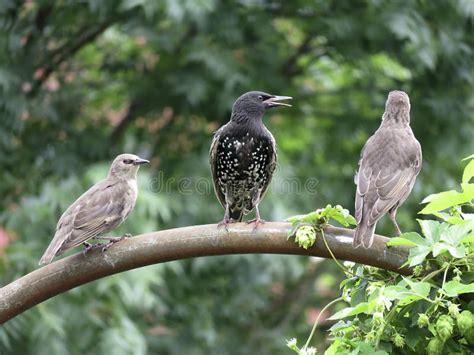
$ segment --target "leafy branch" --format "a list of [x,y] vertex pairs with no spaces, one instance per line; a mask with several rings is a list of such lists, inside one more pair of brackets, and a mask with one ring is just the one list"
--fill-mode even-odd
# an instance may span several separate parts
[[[374,354],[381,355],[400,352],[407,354],[427,353],[433,355],[449,353],[468,354],[474,345],[474,317],[472,305],[465,296],[474,293],[473,273],[474,267],[474,214],[465,212],[474,208],[474,183],[469,182],[474,178],[474,155],[467,158],[468,162],[463,174],[460,192],[453,190],[428,196],[422,203],[428,203],[419,214],[433,214],[441,220],[418,220],[421,228],[421,234],[413,231],[388,240],[389,250],[400,246],[410,247],[409,256],[403,266],[413,267],[413,276],[405,277],[383,270],[378,270],[365,265],[358,266],[347,263],[350,269],[346,272],[347,278],[341,282],[342,297],[349,305],[332,315],[329,319],[339,321],[330,328],[331,344],[324,354]],[[315,219],[321,216],[320,212],[293,218],[297,228],[307,228],[307,222],[316,223],[313,228],[320,229],[328,221]],[[318,350],[308,347],[315,327],[303,348],[298,349],[296,338],[286,344],[299,354],[316,354]],[[301,246],[308,246],[308,229],[303,229]],[[339,302],[340,298],[330,303]]]

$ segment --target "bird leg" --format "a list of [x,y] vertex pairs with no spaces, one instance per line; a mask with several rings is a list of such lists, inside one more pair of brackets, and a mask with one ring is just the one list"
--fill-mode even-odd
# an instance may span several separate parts
[[103,246],[101,252],[103,253],[107,250],[114,244],[124,239],[130,238],[132,235],[128,233],[125,234],[125,235],[118,237],[111,237],[103,236],[96,238],[99,239],[104,240],[108,240],[108,243]]
[[228,226],[230,223],[234,223],[237,221],[235,221],[231,218],[230,217],[229,205],[230,204],[226,203],[225,212],[223,220],[217,224],[218,228],[222,226],[224,226],[226,231],[228,232]]
[[93,244],[86,242],[84,242],[82,243],[84,247],[83,252],[84,257],[89,251],[98,247],[104,244],[102,243]]
[[259,211],[259,205],[262,189],[257,187],[252,191],[252,203],[255,207],[256,211],[256,218],[247,222],[248,224],[253,223],[255,223],[254,229],[254,233],[255,232],[259,224],[264,224],[266,220],[261,219]]
[[266,221],[262,219],[261,219],[259,211],[258,204],[255,206],[256,210],[256,218],[247,222],[247,224],[255,223],[254,230],[255,232],[259,224],[264,224]]
[[83,242],[84,250],[83,248],[83,253],[84,257],[92,248],[93,250],[93,245],[89,243],[85,242]]
[[402,233],[397,223],[396,218],[397,209],[395,208],[391,210],[390,209],[389,216],[395,227],[397,235],[403,234]]
[[217,227],[220,228],[218,227],[224,226],[226,231],[228,232],[228,226],[231,222],[232,223],[238,222],[230,217],[230,205],[234,202],[229,202],[230,198],[230,197],[226,188],[226,192],[225,190],[224,195],[226,204],[225,207],[225,212],[224,217],[222,221],[218,223]]

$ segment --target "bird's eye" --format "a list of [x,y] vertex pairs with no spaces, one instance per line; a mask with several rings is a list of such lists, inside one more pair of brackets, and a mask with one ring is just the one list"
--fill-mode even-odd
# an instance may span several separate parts
[[258,98],[260,101],[263,101],[263,96],[261,95],[259,95]]
[[130,159],[124,159],[123,162],[125,164],[131,164],[132,162],[132,160]]

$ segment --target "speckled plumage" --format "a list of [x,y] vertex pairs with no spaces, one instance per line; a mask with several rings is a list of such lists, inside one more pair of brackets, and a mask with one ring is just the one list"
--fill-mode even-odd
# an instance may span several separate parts
[[122,154],[114,159],[107,178],[95,184],[75,201],[62,215],[57,225],[55,236],[40,260],[40,264],[50,263],[54,257],[62,254],[68,250],[117,227],[125,220],[133,209],[137,198],[137,185],[136,176],[139,165],[148,161],[131,154]]
[[381,125],[375,133],[366,143],[362,151],[359,163],[359,170],[355,177],[355,182],[357,186],[355,202],[355,214],[358,225],[355,232],[353,243],[354,247],[362,246],[369,249],[372,245],[376,223],[387,211],[399,234],[400,230],[395,220],[397,208],[403,204],[409,195],[414,185],[417,176],[421,169],[422,161],[422,155],[421,146],[414,136],[410,126],[410,105],[408,95],[401,91],[392,91],[388,97]]
[[234,105],[230,121],[216,132],[210,150],[210,162],[213,181],[216,194],[225,211],[224,224],[241,221],[243,216],[255,208],[257,213],[257,222],[260,221],[258,206],[270,183],[277,161],[277,154],[275,141],[272,135],[261,121],[266,109],[265,100],[269,99],[274,106],[282,104],[270,99],[281,98],[261,92],[250,92],[241,96]]

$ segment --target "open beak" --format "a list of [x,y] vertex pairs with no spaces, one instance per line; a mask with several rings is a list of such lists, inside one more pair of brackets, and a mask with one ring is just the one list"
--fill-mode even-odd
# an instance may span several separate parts
[[282,102],[279,101],[290,100],[293,98],[289,96],[273,96],[268,99],[263,101],[266,107],[284,106],[291,107],[292,105]]
[[149,160],[139,158],[137,159],[133,162],[133,165],[140,165],[149,163]]

